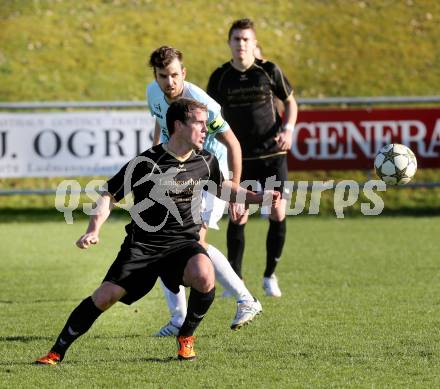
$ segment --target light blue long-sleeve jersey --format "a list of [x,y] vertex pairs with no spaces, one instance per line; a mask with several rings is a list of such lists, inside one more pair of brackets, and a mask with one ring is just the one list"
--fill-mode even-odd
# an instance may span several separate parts
[[[214,100],[203,90],[192,83],[184,81],[182,97],[191,98],[207,105],[208,109],[208,133],[205,141],[204,148],[216,156],[219,162],[221,170],[225,177],[228,177],[227,150],[225,146],[216,139],[216,134],[224,132],[229,129],[229,125],[223,118],[221,114],[221,106]],[[147,86],[146,96],[151,114],[155,117],[160,126],[161,132],[161,142],[166,143],[169,139],[169,134],[166,122],[166,114],[169,107],[164,94],[155,80]]]

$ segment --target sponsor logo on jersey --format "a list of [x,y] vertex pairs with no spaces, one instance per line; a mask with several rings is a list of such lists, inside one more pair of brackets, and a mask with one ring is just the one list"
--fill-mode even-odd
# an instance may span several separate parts
[[180,172],[187,171],[187,169],[186,169],[184,164],[179,164],[177,169],[179,173]]

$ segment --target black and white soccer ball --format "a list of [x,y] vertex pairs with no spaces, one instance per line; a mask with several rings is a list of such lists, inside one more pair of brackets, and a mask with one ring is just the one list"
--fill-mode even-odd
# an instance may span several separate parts
[[374,163],[375,171],[379,178],[389,185],[403,185],[408,183],[414,176],[417,169],[417,161],[413,152],[405,145],[395,143],[387,145],[380,149],[375,158]]

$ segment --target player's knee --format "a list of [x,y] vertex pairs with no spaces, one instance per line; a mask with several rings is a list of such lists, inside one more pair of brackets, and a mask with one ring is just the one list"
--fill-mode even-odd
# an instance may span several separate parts
[[210,291],[215,285],[215,278],[214,269],[212,264],[208,257],[204,256],[194,260],[185,271],[186,284],[192,287],[202,293],[206,293]]
[[244,227],[244,226],[247,222],[248,221],[248,217],[246,216],[241,217],[243,218],[236,219],[230,218],[230,225],[235,226]]
[[109,283],[105,282],[92,294],[92,299],[96,307],[103,311],[107,310],[109,308],[119,300],[125,293],[124,289],[116,285]]
[[95,293],[92,295],[92,299],[96,307],[103,311],[105,311],[113,305],[114,303],[110,297],[102,294],[95,294]]
[[195,289],[202,293],[207,293],[214,288],[215,285],[214,278],[207,277],[203,275],[200,275],[195,281],[194,289]]
[[285,216],[279,215],[269,216],[269,221],[280,223],[284,222],[285,220]]
[[281,205],[276,208],[272,208],[271,211],[269,218],[269,219],[274,221],[281,222],[285,219],[286,215],[286,200],[281,200]]
[[215,285],[215,276],[213,267],[211,263],[207,262],[205,265],[200,267],[195,277],[196,288],[199,292],[206,293],[210,291]]

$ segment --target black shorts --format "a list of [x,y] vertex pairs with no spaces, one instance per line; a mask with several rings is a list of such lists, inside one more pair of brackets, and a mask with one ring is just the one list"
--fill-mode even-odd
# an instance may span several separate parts
[[[266,179],[274,176],[276,181],[280,182],[273,187],[267,188],[268,189],[273,189],[283,193],[285,183],[288,179],[287,155],[279,155],[266,158],[247,160],[243,160],[242,167],[242,175],[241,182],[248,180],[253,181],[259,181],[263,189],[265,189]],[[256,188],[248,187],[252,190],[256,190]]]
[[109,281],[125,289],[127,293],[120,301],[126,304],[131,304],[146,295],[154,286],[158,277],[160,277],[166,286],[174,293],[178,293],[179,289],[179,285],[183,285],[183,273],[189,259],[195,255],[200,254],[204,254],[208,256],[204,248],[197,241],[192,241],[175,246],[168,249],[163,249],[152,248],[132,241],[131,237],[127,236],[123,243],[119,252],[115,260],[108,271],[103,281]]

